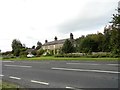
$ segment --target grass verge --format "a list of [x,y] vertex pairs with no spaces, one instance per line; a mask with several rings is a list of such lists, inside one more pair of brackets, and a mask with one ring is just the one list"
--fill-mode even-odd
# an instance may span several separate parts
[[14,84],[6,82],[2,82],[1,84],[0,82],[0,86],[1,90],[9,90],[7,89],[17,90],[17,88],[18,86]]
[[52,56],[49,56],[45,57],[40,57],[26,58],[19,58],[5,59],[2,60],[81,60],[94,61],[92,60],[97,61],[115,61],[120,60],[119,58],[91,58],[79,57],[75,58],[69,57],[56,57]]
[[2,84],[0,81],[0,90],[27,90],[29,89],[25,89],[18,86],[20,85],[15,84],[10,82],[2,81]]

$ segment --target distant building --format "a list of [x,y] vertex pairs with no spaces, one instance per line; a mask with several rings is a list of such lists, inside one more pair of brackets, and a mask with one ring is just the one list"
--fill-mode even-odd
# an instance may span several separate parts
[[[59,51],[59,50],[63,45],[66,39],[64,39],[58,40],[56,36],[55,35],[54,41],[48,42],[46,39],[45,42],[42,46],[43,49],[46,50],[53,50],[55,55],[56,54],[58,53],[55,53],[55,50]],[[70,33],[70,38],[66,38],[69,39],[73,44],[75,41],[72,33]]]

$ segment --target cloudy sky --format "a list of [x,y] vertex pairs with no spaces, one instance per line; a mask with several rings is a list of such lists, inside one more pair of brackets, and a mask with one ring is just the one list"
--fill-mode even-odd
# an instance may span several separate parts
[[31,46],[36,45],[37,41],[44,43],[45,39],[49,40],[47,41],[52,41],[56,35],[58,39],[69,38],[69,34],[72,32],[74,34],[74,38],[77,38],[83,35],[94,33],[98,33],[96,31],[103,32],[103,29],[109,22],[111,20],[112,14],[116,13],[115,9],[117,8],[119,0],[0,0],[0,49],[3,51],[12,50],[11,48],[11,44],[13,39],[18,39],[24,44],[28,47],[33,47]]

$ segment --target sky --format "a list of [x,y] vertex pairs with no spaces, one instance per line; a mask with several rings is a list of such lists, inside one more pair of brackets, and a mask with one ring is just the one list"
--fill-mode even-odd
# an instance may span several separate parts
[[74,38],[78,38],[82,35],[93,34],[99,32],[97,31],[102,32],[104,31],[104,27],[110,22],[112,15],[113,14],[117,12],[115,10],[118,6],[118,1],[120,0],[0,0],[0,48],[3,52],[12,50],[11,46],[13,39],[17,39],[21,41],[21,43],[26,45],[28,47],[32,47],[33,45],[37,46],[36,45],[39,40],[43,45],[46,39],[49,41],[53,41],[55,36],[57,36],[58,40],[60,39],[69,38],[69,34],[73,32]]

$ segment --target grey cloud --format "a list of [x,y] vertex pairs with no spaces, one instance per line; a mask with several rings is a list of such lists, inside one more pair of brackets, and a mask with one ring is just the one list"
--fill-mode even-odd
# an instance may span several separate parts
[[[99,17],[101,18],[97,18],[83,19],[78,19],[71,21],[67,23],[65,23],[61,25],[58,27],[60,32],[62,32],[66,33],[78,30],[87,30],[96,28],[101,26],[105,24],[106,20],[105,21],[104,17]],[[108,20],[107,19],[107,21],[108,21]]]
[[[108,2],[107,4],[102,5],[98,5],[98,8],[97,5],[93,5],[96,3],[93,3],[91,4],[87,7],[87,11],[86,9],[82,11],[84,12],[81,13],[85,13],[84,16],[77,17],[72,20],[65,22],[62,24],[58,26],[58,28],[59,32],[64,33],[68,33],[80,30],[88,30],[100,28],[102,26],[107,24],[107,22],[108,24],[110,20],[115,9],[114,5],[111,9],[104,8],[105,6],[106,5],[108,7],[112,4],[111,2],[108,6]],[[100,14],[100,15],[96,13],[99,13],[99,11],[100,11]],[[104,6],[104,7],[100,7],[100,6]],[[88,7],[91,6],[91,8]],[[104,13],[102,11],[103,9]],[[94,15],[95,13],[96,15],[96,16]],[[96,4],[98,4],[97,2]],[[97,10],[98,10],[99,10],[98,12]],[[105,10],[107,11],[104,11]]]

